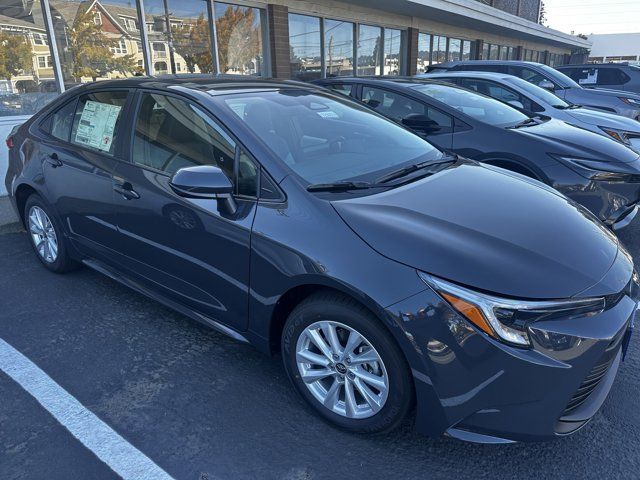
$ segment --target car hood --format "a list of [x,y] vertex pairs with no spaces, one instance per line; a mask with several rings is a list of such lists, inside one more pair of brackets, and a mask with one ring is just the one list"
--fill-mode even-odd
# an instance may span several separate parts
[[536,138],[548,144],[548,153],[566,156],[572,156],[604,162],[618,162],[629,163],[638,160],[638,154],[620,143],[603,135],[573,126],[559,120],[550,120],[540,124],[512,130],[518,134]]
[[611,267],[616,258],[619,248],[615,236],[594,220],[589,212],[541,183],[501,169],[483,166],[474,162],[461,162],[434,175],[379,194],[331,202],[339,215],[370,247],[386,257],[428,273],[469,287],[510,297],[528,299],[552,299],[572,297],[599,282]]
[[625,131],[640,133],[640,122],[638,122],[629,118],[614,114],[586,108],[565,109],[565,113],[574,118],[587,124],[612,128]]

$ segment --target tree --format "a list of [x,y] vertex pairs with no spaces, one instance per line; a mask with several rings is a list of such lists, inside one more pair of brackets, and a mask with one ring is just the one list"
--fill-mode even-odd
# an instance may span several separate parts
[[172,27],[174,49],[185,61],[189,72],[194,74],[196,65],[202,73],[211,73],[213,70],[212,58],[210,53],[211,47],[208,22],[204,18],[204,14],[200,15],[193,24],[186,23],[182,25]]
[[97,77],[104,76],[115,71],[124,75],[138,69],[133,55],[115,56],[111,49],[118,45],[120,38],[109,38],[102,30],[102,26],[94,23],[94,11],[83,12],[79,11],[68,34],[69,49],[71,54],[71,75],[78,81],[83,77],[90,77],[95,81]]
[[32,69],[32,56],[31,49],[25,36],[12,34],[0,31],[0,77],[9,80],[23,71]]
[[219,52],[220,72],[237,71],[244,72],[248,64],[260,54],[260,34],[259,27],[256,23],[254,9],[250,8],[229,5],[222,16],[216,20]]

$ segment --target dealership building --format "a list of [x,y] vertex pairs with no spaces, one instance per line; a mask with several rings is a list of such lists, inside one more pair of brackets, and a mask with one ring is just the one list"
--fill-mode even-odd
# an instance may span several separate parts
[[[523,59],[554,65],[586,60],[590,41],[547,28],[539,24],[540,0],[365,0],[333,1],[281,0],[222,2],[206,0],[0,0],[0,47],[9,55],[0,55],[0,135],[4,137],[11,125],[32,114],[67,88],[81,83],[139,75],[224,73],[307,80],[328,76],[353,75],[408,75],[425,71],[429,65],[457,59]],[[5,151],[0,153],[0,177],[7,159]]]

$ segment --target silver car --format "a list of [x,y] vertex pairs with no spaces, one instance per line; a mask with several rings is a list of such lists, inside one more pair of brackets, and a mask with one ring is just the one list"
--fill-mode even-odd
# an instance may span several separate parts
[[634,93],[617,90],[584,88],[566,75],[549,66],[533,62],[498,60],[477,60],[473,61],[455,61],[434,65],[429,68],[429,73],[439,73],[457,71],[481,71],[514,75],[527,81],[550,91],[568,102],[614,113],[640,121],[640,95]]
[[566,102],[551,92],[515,76],[496,73],[468,71],[470,72],[453,72],[416,75],[419,77],[437,79],[447,81],[492,97],[532,114],[538,114],[548,116],[560,120],[577,127],[611,137],[640,153],[640,123],[629,118],[614,114],[584,107]]

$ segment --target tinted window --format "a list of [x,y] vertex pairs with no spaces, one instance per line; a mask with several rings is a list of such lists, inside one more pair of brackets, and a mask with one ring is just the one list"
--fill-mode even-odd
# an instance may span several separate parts
[[443,129],[447,129],[450,133],[453,123],[452,118],[448,115],[423,103],[392,91],[367,86],[363,86],[362,96],[362,100],[375,110],[399,123],[409,115],[414,114],[424,115],[441,127],[440,133],[444,133]]
[[61,140],[68,142],[70,138],[71,129],[73,123],[76,104],[76,98],[69,102],[59,109],[47,119],[47,125],[45,128],[51,135]]
[[351,95],[352,85],[348,84],[337,84],[333,83],[328,85],[330,89],[347,96]]
[[242,119],[249,130],[284,163],[303,179],[310,183],[320,183],[347,180],[373,180],[382,174],[405,164],[439,158],[440,152],[424,140],[347,98],[335,98],[318,91],[288,88],[277,91],[231,94],[220,97],[221,108],[227,108]]
[[512,125],[526,120],[528,117],[519,111],[496,100],[462,89],[451,86],[432,84],[423,84],[413,86],[414,89],[464,113],[479,121],[493,125],[500,126]]
[[118,128],[128,93],[124,91],[115,92],[98,92],[79,96],[71,133],[71,142],[77,145],[100,151],[101,153],[113,154],[117,140]]
[[598,68],[597,83],[599,85],[623,85],[629,81],[629,77],[623,72],[619,69],[615,68]]
[[[142,98],[136,122],[132,153],[132,159],[134,163],[161,171],[171,175],[181,168],[200,165],[211,165],[219,167],[231,179],[235,178],[234,171],[236,144],[212,119],[199,108],[188,102],[175,97],[149,93],[145,93]],[[255,196],[257,188],[258,168],[245,153],[241,151],[238,161],[237,194]]]

